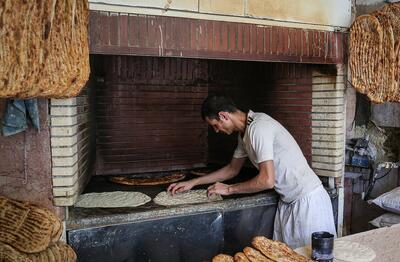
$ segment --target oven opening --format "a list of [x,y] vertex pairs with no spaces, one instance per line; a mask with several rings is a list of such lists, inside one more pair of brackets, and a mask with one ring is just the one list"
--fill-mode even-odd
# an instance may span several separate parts
[[[199,170],[203,168],[215,170],[229,162],[237,143],[237,133],[229,136],[215,133],[201,118],[201,104],[208,94],[214,92],[222,92],[231,96],[241,110],[246,112],[250,109],[257,112],[265,112],[283,124],[295,138],[309,162],[311,158],[312,80],[312,66],[304,64],[269,63],[261,62],[149,57],[125,56],[98,56],[92,56],[92,76],[95,80],[90,92],[92,96],[95,126],[96,158],[92,180],[84,191],[107,191],[116,186],[110,181],[110,176],[124,176],[132,178],[147,176],[164,176],[178,172],[185,173],[186,179],[191,177],[191,170]],[[247,173],[256,173],[255,169],[249,164]],[[103,181],[107,186],[93,186],[101,184],[97,181]]]

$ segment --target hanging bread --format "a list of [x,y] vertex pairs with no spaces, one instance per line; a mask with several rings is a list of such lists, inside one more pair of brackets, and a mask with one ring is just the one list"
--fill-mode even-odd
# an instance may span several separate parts
[[89,77],[90,68],[89,63],[88,32],[88,0],[60,0],[38,1],[24,1],[4,0],[0,7],[0,19],[2,26],[0,30],[1,37],[0,42],[0,97],[12,97],[21,98],[44,97],[55,98],[75,96],[81,91]]
[[375,90],[381,78],[381,73],[382,73],[380,60],[382,56],[382,50],[383,32],[378,19],[370,15],[363,15],[356,19],[350,29],[350,49],[349,62],[353,86],[361,93],[367,94],[371,90]]
[[393,3],[384,6],[382,9],[368,15],[363,15],[356,18],[350,29],[349,64],[351,75],[351,82],[358,92],[365,94],[369,97],[372,102],[381,103],[390,101],[395,102],[400,102],[400,3]]

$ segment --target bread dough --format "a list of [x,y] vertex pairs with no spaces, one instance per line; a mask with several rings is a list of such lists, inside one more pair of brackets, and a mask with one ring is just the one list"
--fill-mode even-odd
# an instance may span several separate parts
[[370,248],[364,245],[362,245],[356,242],[344,241],[335,241],[334,244],[334,258],[339,261],[354,262],[368,262],[373,260],[376,256],[375,252]]
[[[355,242],[336,240],[334,243],[334,262],[368,262],[373,260],[376,256],[374,251],[368,247]],[[295,249],[297,253],[306,257],[311,257],[312,250],[310,245]]]
[[312,245],[309,245],[305,246],[294,249],[295,252],[305,257],[310,258],[311,258],[312,251],[311,246]]
[[165,191],[164,191],[158,194],[153,200],[156,204],[166,206],[180,205],[185,204],[189,204],[209,202],[222,200],[222,197],[219,195],[215,195],[215,194],[209,197],[207,195],[207,190],[191,190],[181,193],[177,193],[173,196],[169,193]]
[[150,197],[144,194],[139,192],[121,191],[115,191],[113,192],[91,193],[81,195],[75,205],[76,207],[91,208],[105,208],[128,207],[135,207],[143,205],[152,200]]

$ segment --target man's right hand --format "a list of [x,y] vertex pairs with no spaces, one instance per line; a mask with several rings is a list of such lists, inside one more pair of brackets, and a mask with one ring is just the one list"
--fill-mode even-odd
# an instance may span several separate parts
[[167,191],[173,195],[176,193],[183,192],[187,191],[194,187],[195,185],[192,180],[187,181],[181,182],[170,184],[167,190]]

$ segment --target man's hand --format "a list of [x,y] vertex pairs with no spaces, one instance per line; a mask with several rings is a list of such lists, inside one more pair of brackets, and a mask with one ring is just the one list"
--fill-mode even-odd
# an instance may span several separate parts
[[170,184],[167,190],[167,191],[173,195],[176,193],[183,192],[187,191],[194,187],[195,185],[192,180],[187,181],[181,182]]
[[232,193],[229,191],[230,185],[225,184],[218,182],[208,187],[207,192],[208,190],[208,196],[212,195],[213,194],[225,195],[229,195]]

